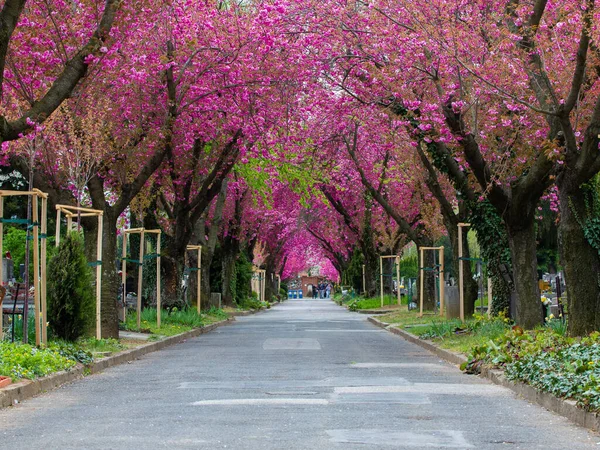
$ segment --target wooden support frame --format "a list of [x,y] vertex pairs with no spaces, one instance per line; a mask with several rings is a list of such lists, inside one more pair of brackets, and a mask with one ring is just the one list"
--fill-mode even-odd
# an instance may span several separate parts
[[65,215],[67,219],[67,230],[69,233],[72,229],[73,217],[77,218],[84,217],[97,217],[98,224],[97,241],[97,251],[96,256],[97,260],[93,263],[96,268],[96,339],[102,339],[101,326],[101,298],[102,276],[102,262],[103,240],[103,211],[84,207],[76,207],[68,205],[56,204],[57,215],[56,220],[56,240],[55,244],[57,248],[60,243],[60,232],[61,214]]
[[[397,302],[399,306],[401,302],[400,289],[400,256],[396,255],[387,255],[383,256],[380,256],[380,291],[381,307],[383,308],[384,304],[383,285],[383,276],[384,278],[383,269],[383,259],[390,259],[394,258],[396,265],[396,273],[398,286],[397,291]],[[364,264],[363,266],[363,284],[364,282]]]
[[[33,258],[34,280],[34,308],[36,345],[47,344],[47,314],[46,289],[47,275],[46,271],[47,235],[47,204],[48,194],[36,189],[29,191],[0,190],[0,218],[4,220],[4,197],[17,196],[28,196],[32,198],[32,218],[31,223],[33,231]],[[3,277],[3,266],[2,262],[3,254],[3,243],[4,221],[0,220],[0,282]],[[3,311],[0,303],[0,339],[3,339]],[[41,221],[39,215],[40,200],[41,202]]]
[[127,257],[128,237],[132,234],[140,234],[140,246],[138,264],[139,266],[136,309],[137,313],[137,328],[141,329],[141,312],[143,269],[143,262],[146,257],[145,252],[145,238],[146,234],[155,234],[157,237],[156,254],[157,276],[156,282],[157,296],[157,328],[161,327],[161,278],[160,274],[161,268],[161,239],[162,231],[159,229],[134,228],[136,229],[131,229],[123,230],[123,239],[121,265],[122,298],[124,306],[123,309],[123,316],[126,320],[127,308],[125,301],[126,293],[126,284],[127,268],[126,270]]
[[420,316],[423,316],[424,281],[425,271],[427,268],[424,267],[424,251],[437,251],[439,256],[439,272],[438,272],[440,280],[439,296],[440,302],[440,316],[444,316],[445,299],[444,294],[445,296],[444,263],[444,245],[439,247],[419,247],[420,255],[420,262],[419,266],[420,278],[420,288],[419,292],[420,302]]
[[[463,323],[465,321],[464,312],[464,269],[463,262],[464,264],[463,255],[463,228],[467,228],[472,225],[469,223],[458,223],[458,236],[459,278],[459,290],[460,312],[460,318]],[[492,288],[491,279],[488,275],[487,281],[488,301],[488,317],[491,317],[492,305],[493,300],[492,295]]]
[[197,272],[197,310],[198,314],[201,314],[201,267],[202,245],[188,245],[186,249],[188,251],[197,251],[197,268],[195,268]]
[[265,301],[265,294],[266,274],[266,270],[258,268],[259,267],[254,266],[253,269],[253,273],[257,275],[258,279],[258,300],[261,301]]

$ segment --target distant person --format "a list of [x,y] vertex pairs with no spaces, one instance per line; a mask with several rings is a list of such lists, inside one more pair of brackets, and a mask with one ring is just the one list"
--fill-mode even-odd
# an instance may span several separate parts
[[317,299],[317,293],[318,295],[317,287],[316,285],[312,285],[312,291],[313,299]]
[[331,292],[331,284],[329,283],[327,283],[326,288],[326,298],[330,298]]

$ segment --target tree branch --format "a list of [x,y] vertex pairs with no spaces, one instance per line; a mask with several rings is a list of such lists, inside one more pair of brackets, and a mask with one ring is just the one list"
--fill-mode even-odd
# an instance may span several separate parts
[[6,0],[2,9],[0,12],[0,98],[2,98],[4,78],[4,72],[6,64],[6,58],[12,35],[17,24],[24,7],[26,0]]
[[[81,79],[87,75],[88,64],[86,61],[90,55],[100,55],[100,50],[108,36],[111,29],[118,9],[122,0],[106,0],[104,11],[100,23],[90,39],[67,63],[62,72],[56,79],[46,94],[18,119],[9,123],[4,116],[0,117],[0,137],[2,141],[15,140],[32,128],[27,119],[40,124],[47,119],[73,91]],[[19,6],[20,1],[15,0],[6,2],[3,14],[8,4]],[[10,39],[10,36],[2,36],[3,39]],[[0,39],[0,50],[2,44]]]

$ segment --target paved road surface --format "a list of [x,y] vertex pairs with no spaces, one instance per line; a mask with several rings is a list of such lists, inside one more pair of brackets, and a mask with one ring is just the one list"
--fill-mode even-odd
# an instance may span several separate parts
[[240,318],[238,323],[132,362],[76,382],[12,408],[0,411],[0,449],[23,449],[363,449],[583,449],[600,448],[600,436],[574,426],[562,418],[516,398],[511,392],[476,377],[465,375],[424,350],[368,323],[364,316],[348,312],[326,300],[294,300],[255,316]]

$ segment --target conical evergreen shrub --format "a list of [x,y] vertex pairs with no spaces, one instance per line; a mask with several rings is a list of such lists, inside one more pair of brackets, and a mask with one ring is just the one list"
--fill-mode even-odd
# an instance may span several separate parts
[[60,244],[55,255],[49,262],[47,278],[48,282],[47,298],[48,314],[48,320],[52,335],[69,341],[73,341],[90,331],[94,322],[95,312],[95,303],[92,273],[87,261],[81,236],[73,231]]

